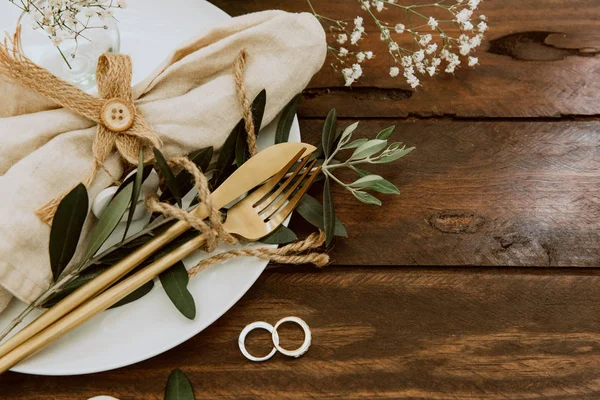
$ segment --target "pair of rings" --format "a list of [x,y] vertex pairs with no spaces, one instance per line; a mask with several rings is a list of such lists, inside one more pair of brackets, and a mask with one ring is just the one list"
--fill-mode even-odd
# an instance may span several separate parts
[[[238,341],[239,348],[243,355],[248,359],[255,362],[265,361],[271,358],[278,351],[286,356],[298,358],[307,352],[311,344],[311,334],[310,329],[307,323],[298,317],[286,317],[277,322],[275,326],[263,321],[258,321],[250,324],[245,327],[240,334]],[[245,343],[246,336],[254,329],[264,329],[271,333],[274,346],[270,353],[263,357],[256,357],[252,355],[246,350]],[[279,341],[279,335],[277,331],[278,327],[285,322],[293,322],[298,324],[303,329],[305,337],[303,344],[297,350],[287,350],[280,346]]]

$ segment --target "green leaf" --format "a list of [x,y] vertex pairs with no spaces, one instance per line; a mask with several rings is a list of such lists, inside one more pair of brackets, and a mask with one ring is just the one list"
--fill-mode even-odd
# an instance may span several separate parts
[[380,206],[382,205],[381,201],[372,195],[368,193],[356,190],[352,191],[352,192],[355,197],[362,202],[366,204],[371,204]]
[[349,140],[350,140],[352,134],[357,128],[359,124],[359,122],[355,122],[347,127],[341,134],[340,141],[343,144]]
[[[367,186],[364,188],[371,190],[384,194],[400,194],[400,190],[394,185],[390,182],[386,180],[381,177],[377,182]],[[362,177],[373,176],[369,172],[353,167],[353,168],[362,179]],[[355,183],[350,186],[353,186],[356,182]]]
[[358,160],[363,159],[375,154],[384,149],[387,145],[387,140],[374,139],[368,141],[357,148],[354,152],[350,158],[350,160]]
[[283,143],[288,142],[290,133],[302,95],[301,93],[293,98],[284,108],[281,113],[276,132],[275,140],[275,144]]
[[93,257],[114,230],[122,218],[130,203],[133,187],[133,183],[129,183],[126,187],[114,196],[100,217],[98,222],[90,235],[89,245],[84,257],[84,261]]
[[333,145],[335,141],[337,134],[337,119],[336,110],[332,109],[329,113],[327,117],[323,128],[322,139],[322,145],[324,153],[326,158],[332,153],[333,149]]
[[150,281],[146,283],[113,305],[108,309],[114,309],[138,300],[146,295],[153,289],[154,285],[154,281],[150,279]]
[[387,163],[398,160],[399,159],[405,156],[411,152],[416,148],[412,147],[410,148],[405,148],[399,149],[388,155],[383,156],[379,159],[372,162],[374,163]]
[[[213,147],[209,147],[190,153],[188,157],[203,173],[207,172],[213,156]],[[180,193],[184,196],[194,187],[193,177],[187,170],[183,170],[175,176],[175,181]],[[175,198],[167,187],[166,190],[161,194],[160,199],[161,202],[170,202]]]
[[265,244],[288,244],[293,242],[297,240],[297,236],[292,230],[285,226],[282,225],[269,235],[266,236],[259,240],[261,242]]
[[156,164],[162,175],[165,181],[166,185],[175,198],[177,202],[180,207],[182,206],[181,198],[182,198],[176,183],[174,175],[167,161],[162,153],[159,149],[153,148],[154,156],[155,154]]
[[187,288],[189,281],[189,277],[187,271],[183,262],[179,261],[179,262],[160,275],[160,280],[169,298],[180,312],[188,319],[193,320],[196,315],[196,308],[194,298]]
[[175,369],[169,376],[164,398],[164,400],[195,400],[194,392],[191,384],[189,380],[183,372],[179,369]]
[[237,139],[240,131],[245,132],[244,123],[243,118],[234,128],[225,141],[219,152],[219,155],[215,167],[215,173],[212,180],[212,184],[213,188],[217,188],[228,177],[227,173],[231,170],[230,168],[235,160],[235,153]]
[[130,202],[129,212],[125,229],[122,240],[126,239],[135,211],[140,193],[143,181],[144,167],[144,151],[142,146],[139,154],[138,167],[135,175],[135,179]]
[[353,188],[359,188],[357,189],[365,188],[371,186],[371,185],[384,180],[381,176],[373,174],[368,175],[360,178],[351,184],[349,186]]
[[361,139],[356,139],[356,140],[348,144],[343,146],[343,149],[348,149],[357,148],[364,144],[368,142],[368,139],[364,138],[359,138]]
[[89,204],[87,190],[83,184],[79,184],[66,195],[61,201],[54,216],[51,229],[49,245],[50,261],[54,281],[56,281],[71,260],[76,250],[84,223],[87,217]]
[[395,126],[391,126],[387,128],[378,133],[378,134],[376,137],[376,139],[385,140],[387,140],[392,134],[395,128]]
[[323,217],[324,215],[324,230],[326,238],[326,245],[329,246],[332,241],[334,236],[335,226],[335,212],[333,196],[331,185],[329,177],[326,177],[325,181],[324,190]]
[[[253,102],[251,107],[252,109],[252,114],[256,137],[259,134],[263,118],[266,105],[266,90],[263,89],[256,97]],[[240,130],[236,141],[236,163],[239,168],[250,156],[247,140],[248,132],[244,130]]]
[[[324,229],[325,227],[324,222],[323,205],[315,198],[307,194],[305,194],[301,200],[296,210],[307,222],[320,229]],[[334,236],[348,237],[346,229],[340,220],[336,216],[335,222]]]

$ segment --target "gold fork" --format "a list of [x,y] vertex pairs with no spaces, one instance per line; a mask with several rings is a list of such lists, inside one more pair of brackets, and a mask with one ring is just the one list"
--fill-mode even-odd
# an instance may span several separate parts
[[[320,168],[313,170],[316,160],[307,165],[310,157],[305,157],[288,178],[281,182],[292,169],[296,163],[297,158],[292,160],[284,169],[245,198],[234,205],[227,213],[227,219],[223,226],[228,233],[237,235],[251,241],[255,241],[271,233],[280,226],[296,207],[303,196],[319,174]],[[14,349],[5,356],[0,359],[0,374],[27,358],[99,313],[107,309],[199,248],[205,243],[205,239],[199,235],[143,269],[75,309],[56,322]]]

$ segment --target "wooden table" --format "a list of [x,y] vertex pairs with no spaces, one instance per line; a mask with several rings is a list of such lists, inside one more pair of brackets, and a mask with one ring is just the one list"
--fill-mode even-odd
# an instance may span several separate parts
[[[300,113],[304,139],[316,141],[329,108],[336,107],[343,125],[362,118],[360,132],[370,134],[395,123],[398,139],[418,148],[400,164],[382,166],[379,172],[399,185],[403,195],[384,197],[384,209],[361,205],[341,191],[336,191],[338,216],[348,227],[350,238],[336,243],[331,253],[334,264],[325,269],[272,267],[234,308],[207,330],[173,350],[137,365],[92,376],[55,378],[8,374],[0,378],[0,399],[83,399],[105,393],[123,399],[161,399],[169,371],[179,366],[192,379],[198,399],[376,399],[600,399],[600,248],[600,33],[600,8],[597,0],[494,0],[481,4],[492,28],[479,54],[481,65],[476,69],[463,68],[453,77],[438,77],[414,92],[384,74],[388,61],[383,55],[372,62],[368,73],[356,88],[344,88],[339,76],[325,67],[306,91]],[[275,321],[290,314],[304,318],[312,327],[314,340],[310,351],[298,361],[279,356],[259,365],[245,360],[237,349],[237,336],[244,325],[256,320]],[[300,12],[307,9],[304,1],[252,0],[213,0],[215,4],[233,15],[274,8]],[[356,14],[350,0],[312,0],[322,14],[350,19]],[[250,336],[250,348],[258,353],[269,348],[267,335]],[[301,342],[301,334],[292,328],[282,333],[289,347]],[[374,31],[364,42],[374,49],[378,41]],[[308,231],[298,220],[295,226]]]

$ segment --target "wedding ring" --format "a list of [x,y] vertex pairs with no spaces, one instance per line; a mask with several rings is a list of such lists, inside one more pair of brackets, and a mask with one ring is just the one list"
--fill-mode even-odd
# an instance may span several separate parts
[[[284,318],[277,322],[272,332],[272,339],[276,350],[283,354],[287,356],[294,357],[298,358],[307,352],[311,344],[311,332],[309,327],[307,323],[301,319],[293,316]],[[303,329],[305,336],[304,343],[297,349],[292,351],[282,348],[279,344],[279,335],[277,331],[278,327],[285,322],[293,322],[298,324]]]
[[240,334],[238,341],[239,348],[243,355],[248,359],[252,361],[257,362],[265,361],[271,358],[277,351],[277,347],[279,344],[279,339],[273,336],[273,341],[275,346],[267,356],[261,357],[256,357],[250,354],[246,349],[245,344],[245,340],[248,333],[255,329],[262,329],[266,330],[272,334],[276,332],[274,327],[272,325],[262,321],[258,321],[250,324],[245,327]]

